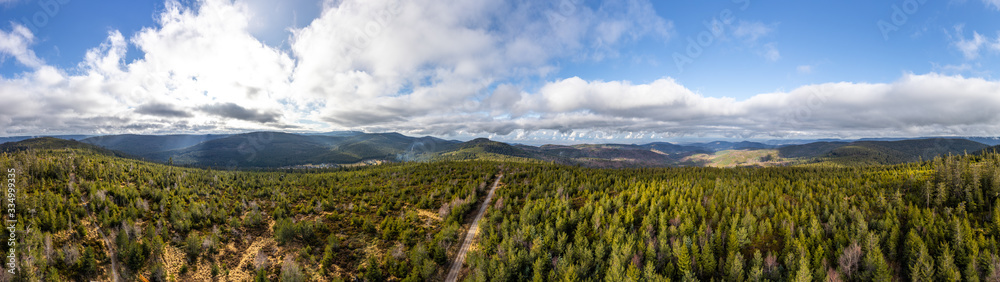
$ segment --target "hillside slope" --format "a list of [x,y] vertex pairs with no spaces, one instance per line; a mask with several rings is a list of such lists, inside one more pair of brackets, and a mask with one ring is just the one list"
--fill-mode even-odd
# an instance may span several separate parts
[[227,137],[229,135],[165,135],[159,136],[126,134],[128,135],[117,135],[99,136],[87,138],[79,141],[86,143],[138,156],[149,156],[153,154],[165,151],[181,149],[199,144],[208,141]]
[[784,158],[791,158],[810,159],[814,162],[823,162],[845,165],[895,164],[933,159],[938,156],[947,155],[959,155],[978,152],[988,147],[984,144],[963,139],[930,138],[895,141],[859,141],[847,143],[843,142],[821,142],[799,145],[786,146],[778,149],[780,156]]

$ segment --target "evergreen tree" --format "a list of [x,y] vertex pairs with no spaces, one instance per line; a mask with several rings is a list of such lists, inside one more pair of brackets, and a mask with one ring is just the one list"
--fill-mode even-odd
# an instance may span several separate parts
[[953,256],[951,251],[949,245],[945,244],[938,259],[937,266],[938,264],[937,277],[937,281],[948,282],[956,282],[961,280],[961,276],[958,267],[955,265]]
[[672,252],[674,255],[677,262],[678,269],[683,277],[692,273],[691,268],[691,261],[688,250],[683,243],[679,240],[674,242],[672,248]]
[[703,247],[700,256],[699,263],[702,270],[703,275],[711,275],[716,273],[717,269],[717,263],[716,258],[713,252],[713,247],[711,243],[706,243]]
[[[996,200],[998,201],[995,201],[995,206],[993,210],[992,217],[992,223],[995,234],[1000,234],[1000,200]],[[996,180],[996,181],[1000,182],[1000,179]]]
[[908,240],[907,245],[913,253],[910,254],[910,277],[911,281],[934,281],[934,262],[922,240],[916,234],[912,229],[908,236]]
[[729,257],[729,262],[727,267],[728,279],[730,281],[744,281],[744,275],[743,271],[744,265],[744,260],[741,254],[737,252],[731,252],[728,257]]
[[755,250],[754,252],[752,264],[748,277],[748,281],[757,282],[762,281],[764,274],[764,268],[763,264],[764,264],[763,258],[760,250]]
[[866,274],[866,278],[871,281],[891,281],[892,279],[891,271],[879,246],[879,241],[877,236],[872,233],[867,241],[868,246],[864,258]]
[[812,268],[811,270],[808,256],[801,255],[798,264],[798,270],[793,281],[798,282],[808,282],[812,281]]

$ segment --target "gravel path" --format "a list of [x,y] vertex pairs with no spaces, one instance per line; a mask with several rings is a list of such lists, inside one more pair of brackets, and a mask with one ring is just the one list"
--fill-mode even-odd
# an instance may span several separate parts
[[503,174],[500,174],[493,184],[477,215],[469,228],[462,245],[445,281],[448,282],[456,282],[463,267],[466,254],[471,245],[472,242],[478,234],[478,224],[485,212],[499,184]]

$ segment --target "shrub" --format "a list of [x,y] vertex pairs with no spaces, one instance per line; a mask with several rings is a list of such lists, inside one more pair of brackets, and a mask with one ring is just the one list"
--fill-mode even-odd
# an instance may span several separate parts
[[194,232],[188,234],[186,241],[185,239],[186,244],[187,258],[191,261],[195,261],[200,254],[202,250],[202,241],[199,235]]
[[298,282],[305,281],[305,278],[299,265],[289,256],[285,260],[282,266],[281,270],[280,281],[285,282]]

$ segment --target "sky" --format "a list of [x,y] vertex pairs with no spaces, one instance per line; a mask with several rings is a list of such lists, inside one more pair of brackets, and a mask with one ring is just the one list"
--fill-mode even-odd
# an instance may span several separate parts
[[635,142],[699,138],[720,139],[782,139],[1000,135],[1000,0],[801,1],[589,0],[167,0],[0,0],[0,136],[79,134],[197,134],[259,131],[318,132],[350,130],[462,139],[481,137],[520,143]]

